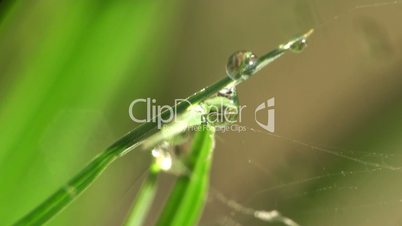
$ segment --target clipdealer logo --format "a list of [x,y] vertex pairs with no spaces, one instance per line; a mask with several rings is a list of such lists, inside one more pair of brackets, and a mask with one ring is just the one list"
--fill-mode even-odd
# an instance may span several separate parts
[[[177,108],[176,106],[181,102],[187,102],[190,106],[190,102],[185,99],[175,99],[174,107],[167,105],[158,105],[156,99],[150,98],[143,98],[134,100],[130,103],[128,111],[130,117],[133,122],[140,123],[152,122],[157,123],[158,130],[164,125],[178,120]],[[258,126],[267,131],[273,133],[275,132],[275,96],[266,100],[257,106],[254,111],[255,122],[256,122]],[[241,132],[246,130],[244,127],[233,123],[241,122],[242,112],[247,106],[242,104],[237,110],[238,117],[234,122],[232,118],[226,118],[226,111],[228,111],[228,108],[222,108],[221,110],[222,114],[219,118],[224,121],[230,122],[230,125],[222,126],[219,127],[218,130],[223,132],[230,131],[234,131]],[[134,115],[134,107],[141,104],[145,104],[146,110],[146,118],[140,118]],[[257,117],[257,113],[262,111],[266,111],[266,122],[260,121]],[[160,117],[161,113],[167,111],[168,111],[167,117]],[[216,113],[220,111],[215,109]],[[229,110],[233,110],[233,108],[229,108]]]
[[[275,104],[275,98],[273,97],[265,101],[256,107],[255,112],[254,111],[255,119],[256,123],[262,128],[272,133],[274,133],[275,129],[275,108],[274,110]],[[265,124],[260,122],[257,118],[257,112],[264,110],[266,109],[267,111],[267,121]]]

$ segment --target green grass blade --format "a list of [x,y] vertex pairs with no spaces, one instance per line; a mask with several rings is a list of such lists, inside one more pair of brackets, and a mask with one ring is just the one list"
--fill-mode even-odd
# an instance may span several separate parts
[[139,192],[138,192],[136,200],[134,201],[134,205],[130,211],[129,217],[124,225],[127,226],[140,226],[142,225],[155,197],[157,188],[157,174],[159,173],[151,169],[146,179],[141,187]]
[[[15,226],[32,225],[39,225],[44,223],[58,213],[87,188],[107,167],[111,163],[116,159],[124,155],[142,142],[143,140],[159,131],[157,127],[157,120],[150,121],[139,126],[121,138],[94,159],[70,181],[33,210],[14,224]],[[177,114],[183,113],[190,105],[196,104],[210,97],[229,85],[237,85],[245,80],[234,81],[226,75],[224,78],[192,95],[182,102],[176,105]],[[302,38],[306,38],[306,35],[302,35],[282,45],[261,57],[250,75],[255,74],[265,66],[282,56],[289,49],[291,45],[297,42]],[[203,175],[205,176],[197,179],[198,185],[191,184],[187,191],[191,191],[191,195],[195,191],[203,192],[206,188],[207,177],[203,174],[209,169],[209,164],[198,164],[198,158],[194,159],[189,162],[190,166],[194,163],[190,162],[195,160],[194,165],[194,172],[200,172],[194,175]],[[180,218],[175,218],[175,222],[177,221],[186,223],[190,221],[194,221],[198,216],[196,210],[183,218],[182,214]],[[202,137],[205,137],[212,132],[203,131],[198,133],[197,137],[201,137],[196,139],[195,145],[199,142],[201,143],[197,145],[205,145]],[[195,196],[193,200],[184,200],[184,206],[190,207],[190,201],[194,204],[194,201],[201,202],[204,198],[201,196]],[[178,180],[178,186],[175,190],[176,194],[180,189],[184,189],[181,184],[186,182],[184,178]],[[161,115],[157,116],[163,119],[170,117],[170,112],[165,110]],[[199,156],[201,160],[204,158]],[[192,176],[192,180],[195,180]],[[199,148],[194,149],[199,150]]]
[[[118,119],[109,124],[108,119],[111,114],[119,114],[117,109],[126,109],[127,98],[140,96],[152,87],[156,91],[163,82],[153,84],[153,80],[163,81],[166,76],[160,76],[168,50],[165,46],[173,36],[174,19],[180,15],[180,1],[165,3],[120,0],[109,2],[103,2],[91,0],[75,1],[56,1],[45,0],[40,2],[22,1],[9,1],[14,5],[7,10],[7,15],[0,23],[0,123],[4,129],[0,133],[0,225],[10,225],[36,206],[69,180],[80,170],[98,153],[108,146],[115,136],[114,129],[123,126]],[[118,170],[112,171],[103,178],[111,183],[100,183],[94,189],[98,191],[91,193],[55,219],[51,224],[58,225],[71,225],[71,219],[79,219],[82,225],[93,225],[118,216],[109,213],[106,205],[93,205],[94,200],[99,203],[119,202],[112,196],[105,195],[106,191],[118,188],[126,182],[117,179]],[[148,51],[151,45],[159,51]],[[158,62],[158,67],[151,66]]]
[[[43,224],[59,212],[85,190],[109,164],[119,157],[127,153],[126,150],[138,145],[140,141],[159,131],[156,122],[151,122],[143,124],[133,130],[121,138],[93,160],[76,176],[37,207],[17,222],[14,226],[33,225]],[[177,105],[177,109],[179,113],[184,111],[189,105],[197,103],[209,97],[217,92],[228,84],[229,84],[233,81],[229,78],[225,77],[225,78],[195,94],[186,99],[190,102],[182,102]],[[160,117],[166,117],[168,112],[164,112]]]
[[167,226],[172,225],[189,226],[196,225],[198,221],[205,203],[207,195],[209,179],[209,173],[212,160],[212,153],[214,146],[214,129],[210,127],[203,127],[196,135],[191,150],[191,154],[187,164],[186,164],[190,171],[190,175],[185,175],[178,178],[159,220],[157,224],[159,226]]
[[52,195],[40,205],[23,218],[14,224],[15,226],[34,225],[40,225],[44,223],[54,216],[70,203],[73,200],[83,191],[88,187],[91,183],[116,157],[112,151],[107,151],[98,156],[77,175],[69,182]]

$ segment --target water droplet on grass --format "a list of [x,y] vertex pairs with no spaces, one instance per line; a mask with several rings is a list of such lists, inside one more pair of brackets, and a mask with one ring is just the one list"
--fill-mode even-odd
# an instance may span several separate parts
[[183,158],[185,158],[185,153],[177,153],[178,147],[180,150],[180,146],[185,142],[179,144],[175,144],[167,141],[165,141],[153,148],[151,153],[154,159],[154,161],[152,169],[157,172],[162,171],[172,174],[177,175],[184,175],[188,173],[188,170],[183,162]]
[[289,49],[294,52],[297,53],[299,53],[303,51],[306,46],[307,48],[307,40],[304,38],[299,41],[292,44]]
[[256,64],[258,59],[257,57],[253,52],[249,51],[237,51],[230,56],[227,63],[226,70],[227,75],[233,80],[235,81],[240,80],[246,80],[251,74]]
[[239,114],[239,102],[237,92],[235,86],[228,86],[219,91],[216,95],[206,100],[202,103],[204,110],[205,108],[206,113],[204,116],[204,122],[212,126],[217,127],[226,126],[233,123],[237,122]]
[[154,163],[156,168],[161,170],[163,171],[167,171],[171,170],[173,163],[173,158],[169,151],[170,145],[168,142],[163,142],[163,143],[157,146],[153,149],[151,153],[154,158]]
[[299,53],[303,51],[307,46],[307,38],[315,31],[312,29],[310,30],[304,34],[292,40],[287,43],[280,46],[281,49],[285,50],[289,50],[295,53]]

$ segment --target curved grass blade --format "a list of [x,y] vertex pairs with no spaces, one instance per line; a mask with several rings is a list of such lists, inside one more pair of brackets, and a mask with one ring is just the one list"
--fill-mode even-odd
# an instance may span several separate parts
[[141,187],[139,192],[138,192],[136,200],[134,201],[134,205],[130,211],[130,214],[126,221],[125,226],[140,226],[142,225],[155,197],[157,189],[157,180],[158,170],[152,170],[152,166],[151,169],[147,177]]
[[[67,183],[42,203],[14,224],[14,226],[36,225],[40,225],[46,222],[58,213],[86,189],[113,161],[134,149],[143,141],[150,136],[158,132],[157,120],[152,120],[139,126],[121,138],[92,160],[89,164]],[[186,101],[181,102],[175,106],[176,113],[181,114],[191,105],[201,102],[215,94],[222,89],[230,85],[236,86],[245,80],[232,80],[229,76],[225,76],[224,78],[186,98]],[[283,44],[259,58],[254,66],[248,72],[249,76],[253,75],[272,62],[277,59],[289,50],[294,51],[293,47],[297,44],[304,42],[312,32],[312,30],[304,34],[297,37]],[[165,119],[170,118],[170,112],[166,111],[155,117]]]
[[164,208],[157,225],[160,226],[169,226],[173,225],[188,226],[196,225],[200,217],[206,200],[208,188],[210,167],[212,162],[212,154],[214,147],[214,134],[215,130],[213,127],[203,126],[201,130],[196,133],[189,157],[185,164],[190,171],[190,175],[184,175],[179,177]]

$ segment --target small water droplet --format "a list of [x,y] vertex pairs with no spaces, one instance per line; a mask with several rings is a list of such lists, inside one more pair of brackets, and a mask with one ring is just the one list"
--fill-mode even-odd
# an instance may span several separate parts
[[235,81],[240,80],[246,80],[251,75],[252,71],[256,64],[258,59],[256,55],[253,52],[249,51],[237,51],[230,56],[227,63],[226,70],[227,75],[233,80]]
[[182,175],[186,173],[187,169],[184,165],[180,158],[180,157],[175,154],[176,145],[172,145],[172,144],[166,141],[165,141],[153,148],[152,152],[151,152],[154,159],[154,165],[156,170],[159,170],[177,175]]
[[299,53],[303,51],[307,46],[307,40],[304,38],[300,40],[292,44],[292,45],[288,48],[292,51],[296,53]]
[[170,147],[169,143],[167,142],[163,142],[163,143],[157,146],[153,149],[151,153],[154,158],[154,162],[157,168],[161,169],[163,171],[169,171],[172,167],[173,163],[173,159],[172,156],[168,150]]
[[310,30],[304,34],[292,40],[287,43],[280,46],[281,49],[285,50],[289,50],[295,53],[299,53],[303,51],[307,46],[307,38],[315,31],[312,29]]
[[235,86],[228,86],[219,91],[216,95],[204,101],[203,104],[206,113],[204,116],[204,122],[212,126],[217,127],[226,126],[230,124],[236,123],[239,115],[240,108],[237,92]]

